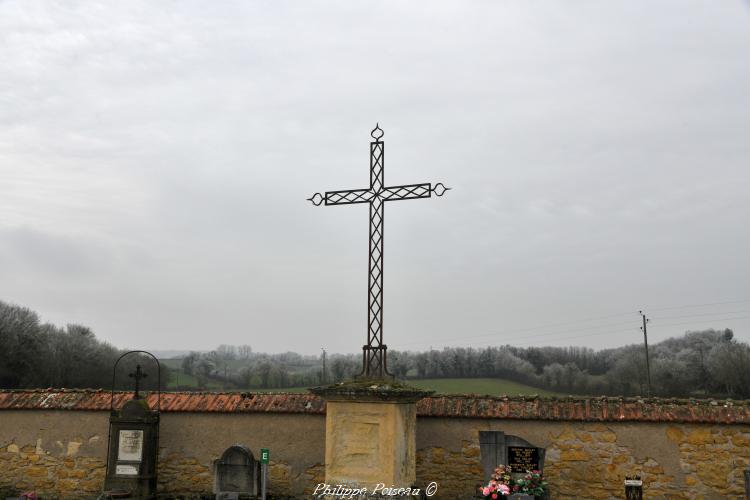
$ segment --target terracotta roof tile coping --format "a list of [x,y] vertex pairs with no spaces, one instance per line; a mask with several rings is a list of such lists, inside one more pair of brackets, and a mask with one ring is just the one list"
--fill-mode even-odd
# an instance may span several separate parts
[[[417,414],[421,417],[454,418],[485,418],[560,421],[625,421],[693,423],[750,424],[750,400],[734,400],[651,398],[593,397],[486,396],[470,394],[440,395],[426,397],[417,402]],[[204,392],[162,392],[161,397],[161,412],[254,413],[287,413],[325,415],[325,401],[315,395],[301,393]],[[110,409],[110,391],[99,389],[50,389],[31,390],[0,390],[0,410],[48,410],[105,411]],[[114,392],[114,407],[119,408],[131,396],[131,392]],[[157,395],[152,393],[148,397],[149,406],[156,409]]]

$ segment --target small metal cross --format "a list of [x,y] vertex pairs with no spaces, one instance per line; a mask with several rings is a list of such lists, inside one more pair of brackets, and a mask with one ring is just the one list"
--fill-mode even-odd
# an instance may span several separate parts
[[140,399],[139,388],[140,380],[147,377],[147,374],[141,371],[141,366],[142,365],[138,364],[135,373],[128,374],[128,376],[135,379],[135,392],[134,399]]
[[386,357],[387,347],[383,342],[383,249],[384,227],[384,202],[389,201],[428,198],[434,193],[440,197],[450,189],[439,183],[435,184],[425,183],[386,187],[384,181],[384,144],[381,140],[384,133],[377,124],[370,134],[376,140],[370,143],[370,188],[338,191],[327,191],[324,195],[316,192],[309,200],[317,207],[324,202],[326,206],[365,203],[369,203],[369,237],[368,314],[368,327],[367,344],[363,346],[363,370],[360,376],[369,377],[383,377],[390,374],[387,370]]

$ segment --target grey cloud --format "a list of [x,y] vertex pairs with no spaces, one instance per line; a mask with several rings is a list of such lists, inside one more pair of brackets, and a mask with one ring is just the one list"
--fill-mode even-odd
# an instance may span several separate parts
[[[500,3],[432,2],[429,13],[420,3],[380,2],[373,8],[348,3],[64,4],[41,1],[0,3],[0,233],[4,297],[36,307],[45,319],[86,323],[114,344],[151,348],[210,348],[216,343],[252,343],[256,349],[317,351],[322,343],[354,352],[364,339],[367,232],[366,207],[313,208],[304,200],[314,192],[367,185],[369,131],[377,120],[386,130],[386,179],[390,184],[440,180],[456,189],[440,199],[387,206],[386,334],[388,345],[443,340],[654,307],[747,298],[749,239],[744,227],[748,215],[750,83],[750,11],[745,3],[717,2]],[[633,337],[587,338],[598,347],[638,339],[635,321]],[[659,328],[654,324],[654,339],[681,332],[681,326]],[[704,326],[732,326],[746,339],[750,321]],[[562,335],[546,340],[568,344]]]

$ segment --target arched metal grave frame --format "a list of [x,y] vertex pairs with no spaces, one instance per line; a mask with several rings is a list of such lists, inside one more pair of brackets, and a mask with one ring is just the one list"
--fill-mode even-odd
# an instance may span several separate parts
[[116,373],[116,369],[120,361],[125,357],[131,354],[140,353],[149,355],[155,362],[157,367],[157,411],[160,412],[160,406],[161,386],[160,382],[161,378],[160,376],[161,370],[160,364],[157,358],[151,352],[140,350],[132,350],[121,355],[116,361],[113,368],[113,372],[111,388],[110,413],[113,409],[113,402],[115,387]]
[[[110,418],[114,411],[114,398],[116,375],[116,370],[119,363],[122,359],[129,355],[138,353],[148,355],[155,361],[157,368],[157,407],[156,411],[160,414],[161,382],[161,367],[157,358],[150,352],[142,350],[133,350],[124,353],[117,359],[113,367],[113,371],[111,388],[110,409]],[[105,464],[105,470],[109,471],[109,464],[112,429],[111,419],[108,430],[107,451],[107,458]],[[157,452],[156,459],[158,463],[159,437],[159,428],[157,425],[156,430],[156,448]]]

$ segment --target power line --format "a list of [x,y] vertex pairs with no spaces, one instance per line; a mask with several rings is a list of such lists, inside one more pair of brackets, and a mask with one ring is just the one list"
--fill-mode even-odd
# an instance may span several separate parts
[[710,303],[689,305],[675,306],[656,308],[651,308],[652,311],[668,310],[679,309],[685,309],[692,308],[705,307],[717,305],[733,304],[740,303],[745,303],[750,302],[750,299],[743,299],[741,300],[736,300]]
[[650,318],[655,320],[668,319],[676,319],[690,317],[709,316],[721,314],[735,314],[750,313],[750,310],[743,310],[741,311],[724,311],[712,312],[700,313],[684,315],[670,316],[656,317]]
[[660,324],[658,326],[671,326],[690,325],[710,323],[718,321],[726,321],[744,319],[750,319],[750,316],[739,316],[741,317],[719,318],[715,318],[703,320],[674,323]]
[[[631,333],[635,330],[632,328],[627,329],[605,331],[603,332],[596,332],[588,334],[576,335],[558,338],[552,340],[558,341],[601,336],[606,335],[612,335],[624,333]],[[750,319],[750,315],[745,317],[727,318],[721,318],[708,320],[705,322],[722,321],[740,319]],[[528,342],[514,342],[513,345],[517,347],[533,345],[537,344],[537,341],[530,341]],[[658,326],[676,326],[688,324],[695,324],[695,322],[685,322],[683,323],[677,323],[662,325]],[[471,344],[464,339],[451,341],[454,342],[459,342],[459,346],[464,343]],[[535,336],[526,336],[523,338],[533,337]]]
[[[608,335],[620,333],[632,333],[634,329],[630,329],[617,331],[597,332],[589,334],[572,336],[556,339],[554,340],[568,340],[578,338],[591,337],[595,336]],[[750,319],[750,316],[742,316],[744,317],[728,318],[722,318],[707,320],[703,323],[718,321],[727,321],[737,319]],[[664,325],[660,324],[659,326],[675,326],[691,324],[697,324],[694,322],[684,322],[682,323],[675,323]],[[532,342],[514,343],[514,346],[523,346],[537,344],[533,340]]]
[[[565,340],[577,338],[619,334],[626,333],[633,333],[633,328],[628,329],[604,331],[602,332],[596,332],[587,334],[570,336],[551,339],[554,340]],[[455,347],[459,347],[465,344],[470,346],[475,344],[464,339],[457,339],[450,342],[456,344]],[[537,344],[539,341],[531,341],[527,342],[513,342],[512,346],[519,346]],[[507,341],[513,339],[498,339],[501,340],[505,340],[507,345]],[[524,336],[523,339],[529,338],[529,336]],[[497,345],[495,342],[491,345]],[[487,347],[485,344],[481,347]]]
[[[524,335],[524,338],[537,337],[543,337],[552,336],[574,332],[625,325],[631,322],[620,322],[601,325],[597,325],[554,332],[550,332],[528,335]],[[507,338],[508,335],[513,335],[529,331],[529,329],[513,330],[488,334],[484,334],[475,336],[462,337],[461,339],[448,339],[444,342],[460,341],[473,340],[501,336]],[[410,343],[400,344],[398,345],[420,344],[424,344],[425,342],[420,341]]]
[[[604,316],[597,318],[593,318],[585,320],[547,325],[492,333],[463,337],[460,339],[445,339],[444,342],[460,341],[472,339],[477,339],[490,337],[494,337],[500,335],[511,335],[549,328],[579,324],[597,320],[628,315],[632,315],[632,312],[614,315]],[[620,322],[601,325],[595,325],[587,327],[548,333],[530,335],[525,337],[534,337],[567,333],[571,331],[577,331],[584,330],[629,324],[629,322]],[[436,341],[432,339],[428,341],[417,341],[395,344],[399,346],[419,344],[425,344]]]
[[[474,335],[467,337],[438,340],[437,341],[445,344],[449,343],[462,342],[467,340],[488,339],[492,337],[513,335],[533,331],[587,323],[594,321],[619,317],[628,316],[633,312],[620,313],[576,320],[567,322],[542,325],[532,327],[478,335]],[[730,304],[745,303],[750,302],[750,299],[735,300],[698,304],[663,307],[659,308],[651,308],[656,311],[664,310],[685,309]],[[619,323],[615,324],[598,325],[572,330],[553,332],[537,335],[526,335],[523,337],[539,337],[552,336],[569,332],[614,326],[628,323]],[[431,339],[394,344],[393,347],[398,347],[418,345],[426,345],[429,343],[434,343],[437,339]],[[750,312],[750,311],[737,311],[733,312],[704,313],[700,315],[723,314],[732,314]],[[680,316],[669,317],[653,318],[652,319],[678,319]],[[679,326],[679,324],[661,325],[659,326]],[[729,319],[745,319],[743,318],[726,318]],[[689,314],[682,317],[691,317]]]
[[[585,338],[604,335],[609,335],[619,333],[632,333],[634,329],[630,329],[613,332],[606,332],[586,334],[582,335],[570,336],[562,338],[555,340],[567,340],[581,338]],[[527,346],[536,344],[536,342],[525,342],[521,343],[514,344],[514,346]]]
[[[628,323],[615,323],[604,325],[595,325],[577,329],[543,333],[523,336],[524,339],[533,338],[549,338],[555,341],[565,340],[577,338],[632,332],[632,329],[598,332],[586,335],[571,336],[560,338],[554,337],[568,333],[628,324]],[[524,330],[513,330],[485,335],[448,339],[442,341],[442,345],[449,344],[457,344],[460,346],[478,338],[484,338],[502,336],[495,341],[505,341],[512,340],[513,334],[522,333],[533,329],[526,329]],[[703,321],[691,321],[674,323],[658,324],[658,326],[664,327],[702,324],[720,321],[728,321],[744,319],[750,319],[750,316],[741,316],[739,317],[723,317],[707,319]],[[429,344],[434,345],[434,339],[431,341],[418,341],[406,343],[395,344],[393,348],[411,345],[425,345]],[[536,344],[537,342],[512,343],[517,346]],[[536,327],[534,329],[538,329],[542,327]]]

